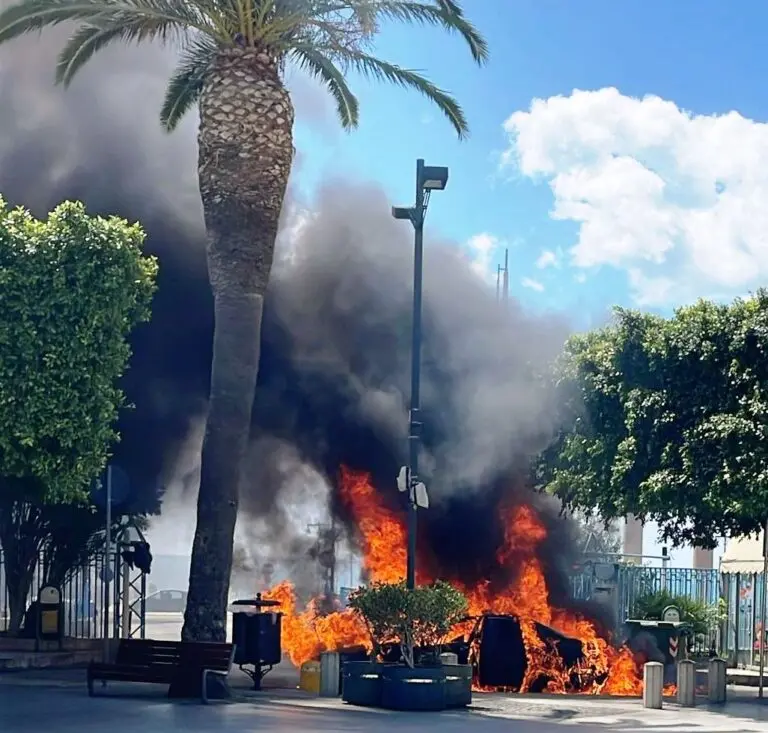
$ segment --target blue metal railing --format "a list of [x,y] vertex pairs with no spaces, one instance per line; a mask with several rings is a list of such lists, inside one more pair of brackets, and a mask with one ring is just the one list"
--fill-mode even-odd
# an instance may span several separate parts
[[[630,616],[639,597],[666,590],[670,595],[690,598],[712,606],[721,606],[723,620],[718,627],[710,630],[709,638],[703,641],[705,646],[715,645],[720,653],[733,657],[733,661],[745,664],[757,662],[762,611],[763,585],[765,580],[760,573],[726,575],[716,570],[703,570],[684,568],[667,568],[619,565],[613,578],[616,590],[615,608],[618,626]],[[574,574],[571,581],[574,598],[581,600],[591,600],[599,583],[593,571]]]
[[[618,587],[619,615],[625,617],[630,614],[638,598],[649,594],[666,591],[672,595],[693,598],[712,605],[716,604],[720,596],[720,573],[715,570],[702,570],[683,568],[665,568],[624,565],[618,565],[615,581]],[[571,578],[573,594],[575,598],[585,600],[591,598],[597,581],[593,573],[578,573]]]

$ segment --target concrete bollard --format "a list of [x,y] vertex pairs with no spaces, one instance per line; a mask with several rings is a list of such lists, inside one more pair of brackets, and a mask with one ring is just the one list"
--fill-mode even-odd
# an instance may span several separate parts
[[727,662],[723,659],[716,658],[710,660],[708,671],[708,699],[711,704],[722,704],[726,702],[727,672]]
[[662,705],[664,665],[657,662],[649,662],[644,665],[644,679],[643,702],[644,708],[655,709],[661,709]]
[[695,684],[696,672],[696,667],[695,662],[688,660],[681,660],[677,666],[677,703],[683,707],[695,707],[695,696],[696,688]]
[[340,679],[340,660],[338,652],[325,652],[321,654],[320,665],[320,684],[319,693],[321,697],[336,697],[340,695],[339,681]]

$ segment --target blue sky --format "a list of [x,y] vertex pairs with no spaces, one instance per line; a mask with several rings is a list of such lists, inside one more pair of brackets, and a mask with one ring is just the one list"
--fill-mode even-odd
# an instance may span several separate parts
[[[362,105],[361,129],[348,136],[332,120],[333,108],[327,104],[328,124],[299,126],[298,142],[303,154],[301,181],[309,188],[326,176],[356,176],[380,181],[397,201],[411,202],[414,158],[451,166],[449,189],[433,199],[428,225],[463,243],[484,232],[511,247],[512,289],[533,307],[578,310],[585,325],[601,319],[613,302],[662,309],[699,296],[724,297],[745,293],[761,282],[754,256],[745,258],[743,273],[724,278],[713,263],[688,255],[697,237],[678,232],[710,227],[678,213],[655,234],[679,243],[664,255],[666,267],[645,259],[659,247],[636,236],[649,206],[646,176],[659,170],[666,189],[696,190],[694,208],[699,209],[702,181],[729,174],[739,181],[753,173],[743,161],[728,161],[726,146],[739,147],[744,136],[726,127],[714,134],[720,142],[702,171],[680,164],[680,154],[700,158],[697,147],[707,147],[708,133],[694,129],[734,110],[745,117],[742,125],[768,146],[768,131],[752,123],[768,119],[768,103],[762,90],[768,74],[768,58],[759,30],[768,26],[768,4],[742,1],[737,14],[715,0],[637,1],[491,0],[468,3],[468,13],[488,38],[492,54],[490,65],[478,70],[458,39],[422,29],[391,27],[382,34],[377,53],[410,68],[424,69],[435,82],[455,93],[467,111],[473,132],[470,141],[457,142],[447,122],[424,100],[410,92],[354,80]],[[590,265],[574,268],[572,249],[580,240],[580,222],[571,216],[553,220],[553,177],[533,166],[525,172],[509,157],[522,154],[503,125],[512,114],[529,112],[534,99],[550,100],[560,94],[567,100],[562,109],[535,113],[528,118],[527,149],[542,145],[550,151],[564,145],[573,153],[555,169],[564,181],[571,178],[585,154],[643,161],[636,185],[643,193],[633,221],[605,222],[617,202],[599,196],[600,209],[590,223],[606,237],[634,237],[633,256],[588,255],[593,246],[586,241],[581,261]],[[644,151],[651,164],[643,156],[641,131],[620,148],[591,149],[585,137],[591,124],[612,129],[659,116],[652,102],[639,102],[648,95],[659,96],[656,106],[668,103],[679,109],[667,110],[654,140]],[[628,181],[616,196],[631,202],[638,193]],[[555,254],[558,266],[536,267],[544,251]],[[593,170],[594,185],[612,185],[609,177]],[[585,191],[575,190],[564,204],[569,210]],[[593,93],[593,98],[572,99],[574,89]],[[738,250],[743,232],[734,232],[733,250]],[[605,119],[611,110],[624,121]],[[553,129],[536,132],[543,120]],[[688,283],[680,292],[675,276]],[[618,90],[613,99],[605,99],[610,88]],[[676,204],[667,192],[666,209]],[[633,177],[614,172],[622,181]]]
[[[765,283],[768,272],[768,214],[762,210],[768,197],[768,57],[763,36],[768,24],[768,2],[742,1],[737,9],[716,0],[587,0],[478,0],[466,3],[467,13],[490,41],[491,62],[478,69],[460,41],[441,32],[400,26],[384,28],[376,53],[406,67],[424,70],[434,82],[454,93],[465,107],[472,129],[471,139],[460,143],[440,113],[414,93],[353,79],[361,104],[361,126],[352,134],[344,134],[335,122],[331,101],[324,102],[297,125],[297,144],[302,154],[299,183],[308,192],[328,177],[355,177],[380,182],[395,202],[412,203],[415,158],[450,167],[449,189],[433,197],[427,225],[462,244],[491,277],[506,245],[510,247],[510,290],[531,308],[567,311],[586,327],[602,321],[613,303],[667,312],[698,297],[730,298],[747,293]],[[678,562],[687,562],[690,555],[677,553]]]

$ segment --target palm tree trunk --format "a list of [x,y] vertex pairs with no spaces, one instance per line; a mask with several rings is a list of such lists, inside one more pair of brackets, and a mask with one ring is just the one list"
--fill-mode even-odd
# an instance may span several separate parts
[[199,158],[199,180],[208,237],[208,269],[216,308],[209,410],[201,458],[201,477],[183,639],[224,641],[226,634],[226,614],[242,461],[249,437],[252,407],[259,364],[263,299],[271,269],[279,219],[293,157],[292,131],[293,109],[275,60],[253,49],[223,49],[211,68],[200,100]]

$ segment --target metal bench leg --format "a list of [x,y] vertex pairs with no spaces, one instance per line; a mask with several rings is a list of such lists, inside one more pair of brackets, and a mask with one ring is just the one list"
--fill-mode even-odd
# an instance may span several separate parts
[[202,672],[202,681],[201,702],[204,704],[209,704],[208,694],[207,689],[207,683],[209,670],[205,669]]
[[210,700],[208,696],[207,683],[210,676],[221,679],[225,689],[229,690],[227,683],[228,675],[230,673],[219,670],[204,669],[202,673],[202,683],[201,702],[204,704],[209,704]]

